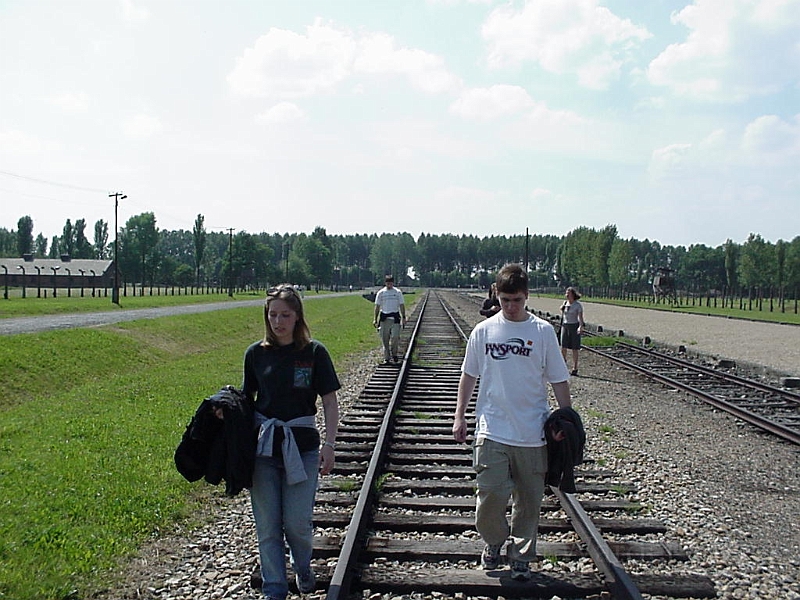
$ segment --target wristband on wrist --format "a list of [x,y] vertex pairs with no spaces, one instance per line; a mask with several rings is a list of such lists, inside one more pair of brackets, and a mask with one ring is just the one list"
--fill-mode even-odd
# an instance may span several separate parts
[[332,448],[330,449],[335,450],[335,443],[333,442],[325,441],[322,445],[322,446],[326,446]]

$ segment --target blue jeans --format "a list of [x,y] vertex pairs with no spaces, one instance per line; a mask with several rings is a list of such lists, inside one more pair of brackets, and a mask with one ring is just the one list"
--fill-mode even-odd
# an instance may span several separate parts
[[251,503],[254,515],[260,555],[263,595],[279,599],[286,598],[288,591],[285,548],[288,543],[292,566],[295,571],[305,572],[310,568],[313,546],[313,510],[319,470],[319,450],[313,450],[301,454],[308,480],[291,485],[287,485],[282,458],[256,457],[251,494]]

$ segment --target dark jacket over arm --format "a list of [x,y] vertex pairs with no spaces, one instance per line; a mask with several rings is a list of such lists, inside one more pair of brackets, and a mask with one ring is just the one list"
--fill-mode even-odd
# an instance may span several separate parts
[[574,467],[582,463],[586,437],[580,416],[572,407],[558,409],[551,414],[545,424],[545,431],[548,453],[548,471],[546,477],[546,485],[558,487],[562,491],[568,493],[575,493],[576,489],[575,484]]
[[[175,461],[178,471],[189,481],[196,481],[204,477],[207,482],[216,485],[224,479],[226,483],[226,494],[234,496],[244,489],[252,487],[252,475],[255,457],[255,435],[253,422],[254,406],[252,401],[242,392],[231,386],[227,386],[201,403],[184,433],[181,441],[175,452]],[[224,420],[219,420],[213,412],[218,408],[222,409]]]

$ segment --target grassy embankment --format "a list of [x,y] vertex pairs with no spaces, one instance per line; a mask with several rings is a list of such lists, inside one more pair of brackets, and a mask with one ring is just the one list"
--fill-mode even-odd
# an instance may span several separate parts
[[[106,581],[118,560],[132,554],[148,536],[186,522],[209,493],[223,495],[224,489],[184,481],[174,467],[173,452],[198,403],[224,384],[240,384],[242,355],[247,345],[263,336],[262,308],[255,307],[133,322],[104,327],[0,337],[0,446],[0,597],[18,600],[79,598]],[[361,355],[378,344],[371,322],[372,306],[358,295],[305,303],[313,335],[327,345],[341,372],[350,356]]]

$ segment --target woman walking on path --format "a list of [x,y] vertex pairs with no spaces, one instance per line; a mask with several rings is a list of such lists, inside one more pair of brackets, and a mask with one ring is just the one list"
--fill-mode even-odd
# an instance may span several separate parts
[[566,299],[561,306],[562,317],[561,332],[561,353],[566,363],[567,359],[567,350],[570,349],[572,354],[572,369],[570,373],[573,376],[578,376],[578,371],[579,353],[581,345],[581,334],[585,325],[582,304],[578,301],[581,297],[573,287],[567,287],[565,294]]
[[[251,498],[258,540],[264,597],[275,600],[284,600],[288,594],[285,549],[287,543],[297,586],[301,594],[315,590],[316,580],[311,565],[313,542],[312,515],[319,473],[330,474],[334,465],[334,453],[338,422],[338,404],[336,391],[341,387],[328,351],[321,343],[311,338],[299,292],[287,284],[269,290],[264,310],[266,331],[264,339],[252,344],[245,352],[243,391],[254,400],[258,440]],[[321,397],[324,416],[325,436],[322,445],[315,418],[317,397]]]

